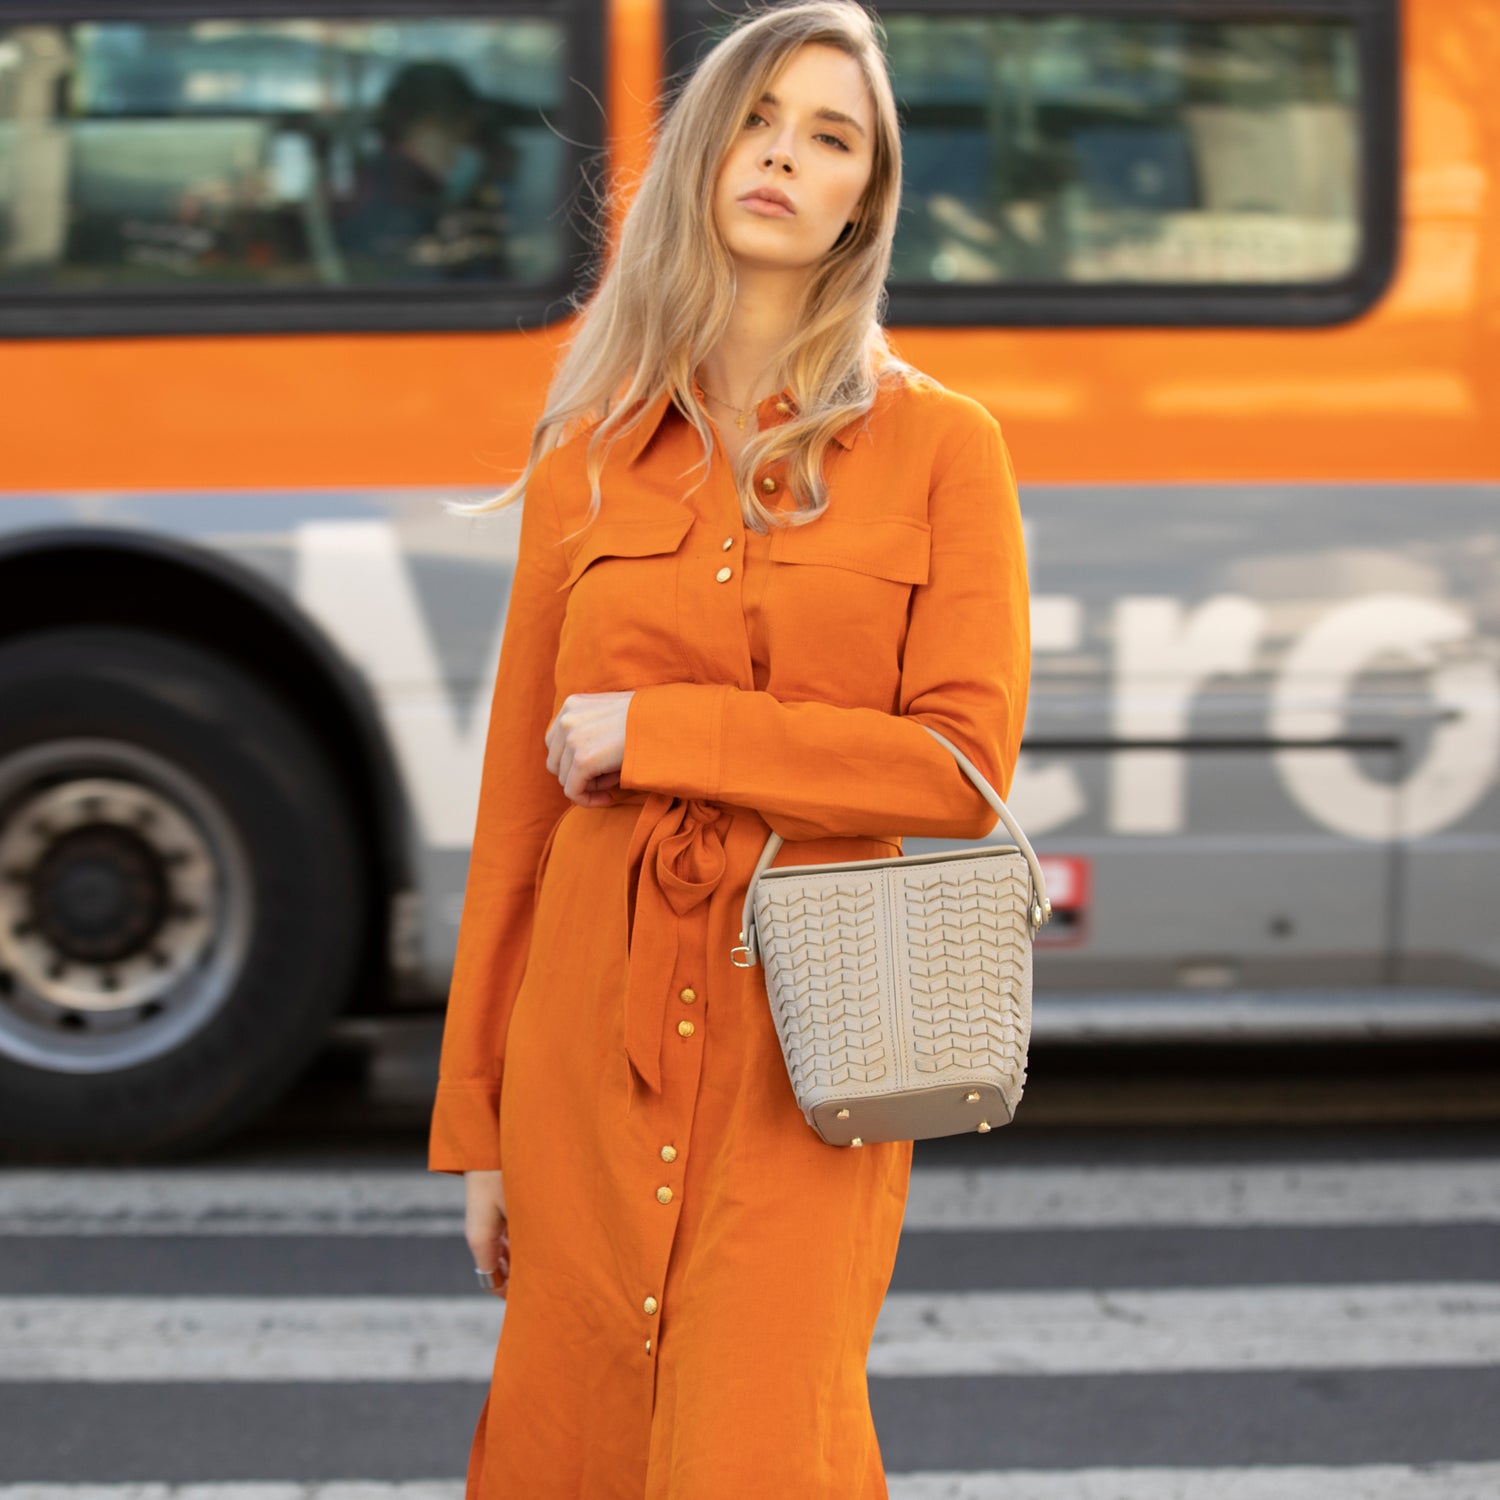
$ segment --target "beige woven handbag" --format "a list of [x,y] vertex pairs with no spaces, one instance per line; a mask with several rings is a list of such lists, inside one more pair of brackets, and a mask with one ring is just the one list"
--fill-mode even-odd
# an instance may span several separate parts
[[1034,851],[1004,803],[973,763],[943,735],[924,725],[947,748],[996,812],[1016,843],[924,855],[768,869],[782,838],[771,833],[747,888],[740,945],[730,955],[737,968],[763,963],[773,1018],[798,1105],[814,1130],[829,1144],[850,1146],[990,1130],[1013,1119],[1024,1085],[1031,1024],[1032,936],[1051,916],[1043,876]]

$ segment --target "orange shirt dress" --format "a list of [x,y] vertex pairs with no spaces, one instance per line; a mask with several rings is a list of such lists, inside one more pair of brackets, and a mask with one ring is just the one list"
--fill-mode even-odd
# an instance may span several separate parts
[[[689,494],[702,441],[666,395],[614,446],[601,477],[602,511],[589,527],[583,431],[542,459],[523,499],[519,550],[497,676],[429,1144],[431,1171],[504,1168],[512,1263],[501,1336],[469,1459],[466,1500],[876,1500],[888,1493],[866,1385],[867,1352],[893,1267],[909,1183],[911,1142],[828,1147],[798,1111],[770,1016],[763,971],[731,964],[750,874],[772,828],[785,839],[774,865],[854,860],[899,854],[901,835],[977,839],[993,829],[994,814],[925,722],[960,745],[1004,797],[1010,788],[1026,711],[1030,657],[1027,571],[1014,475],[997,421],[979,404],[922,374],[887,389],[828,448],[829,509],[812,524],[758,534],[745,525],[718,439],[709,477]],[[620,787],[597,809],[572,804],[546,766],[545,732],[566,695],[631,689]],[[789,420],[789,391],[759,404],[761,426]],[[756,476],[770,504],[789,504],[775,466]]]

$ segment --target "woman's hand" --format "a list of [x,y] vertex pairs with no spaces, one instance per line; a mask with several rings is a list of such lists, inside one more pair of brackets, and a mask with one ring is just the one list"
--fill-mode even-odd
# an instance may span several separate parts
[[464,1173],[465,1195],[465,1236],[477,1269],[495,1273],[494,1295],[504,1298],[508,1289],[510,1250],[506,1209],[501,1170],[469,1170]]
[[546,734],[548,772],[557,775],[568,798],[586,808],[611,804],[610,790],[619,786],[625,743],[628,706],[635,690],[587,694],[571,694],[564,700]]

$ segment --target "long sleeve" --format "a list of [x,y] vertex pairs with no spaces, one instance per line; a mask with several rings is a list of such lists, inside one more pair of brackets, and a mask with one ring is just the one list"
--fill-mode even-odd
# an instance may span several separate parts
[[557,654],[566,595],[558,591],[567,572],[548,454],[535,469],[523,500],[517,558],[489,717],[476,822],[441,1049],[439,1080],[429,1139],[429,1170],[452,1173],[499,1168],[498,1111],[507,1028],[528,958],[538,865],[552,829],[570,803],[558,779],[547,770],[545,735],[554,711]]
[[1010,789],[1024,725],[1030,674],[1029,592],[1015,473],[997,421],[980,408],[978,429],[960,440],[929,486],[930,581],[913,589],[902,665],[899,712],[814,702],[784,702],[767,693],[721,684],[669,683],[638,688],[629,705],[621,787],[662,791],[755,807],[781,837],[792,840],[834,836],[982,837],[994,827],[996,816],[948,751],[921,726],[928,723],[966,752],[1003,798]]

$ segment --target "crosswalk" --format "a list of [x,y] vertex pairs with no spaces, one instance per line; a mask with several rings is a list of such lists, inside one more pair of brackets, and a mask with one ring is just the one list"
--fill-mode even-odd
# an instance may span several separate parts
[[[1500,1485],[1500,1157],[917,1167],[896,1274],[870,1350],[870,1386],[894,1500],[1498,1500]],[[475,1294],[462,1237],[462,1183],[409,1166],[387,1170],[0,1171],[0,1500],[462,1500],[462,1465],[504,1316],[504,1302]]]
[[[1333,1468],[1309,1465],[1230,1469],[1089,1469],[1058,1472],[1012,1471],[1002,1475],[936,1473],[890,1477],[890,1500],[1349,1500],[1493,1500],[1500,1491],[1500,1464],[1472,1463],[1422,1466],[1374,1465]],[[0,1490],[9,1500],[463,1500],[464,1484],[459,1481],[411,1483],[341,1482],[311,1485],[280,1483],[66,1485],[36,1484],[7,1486]]]

